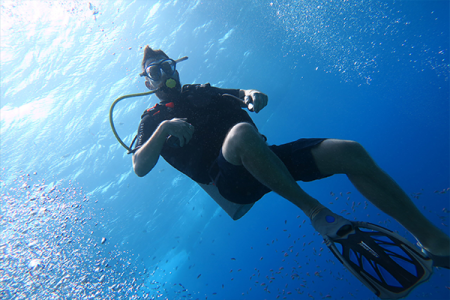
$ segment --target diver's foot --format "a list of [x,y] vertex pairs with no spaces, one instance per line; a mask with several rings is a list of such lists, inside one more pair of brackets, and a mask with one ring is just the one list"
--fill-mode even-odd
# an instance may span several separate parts
[[449,251],[445,252],[445,250],[435,250],[439,252],[432,253],[429,249],[428,249],[423,246],[419,241],[417,245],[421,248],[423,253],[427,256],[433,260],[433,266],[438,267],[440,267],[450,269],[450,255]]
[[327,236],[331,238],[337,238],[341,237],[353,229],[353,226],[351,222],[341,216],[334,213],[324,206],[320,211],[316,212],[314,216],[312,217],[311,222],[313,226],[323,237]]
[[438,267],[447,268],[445,269],[450,269],[450,255],[445,256],[441,256],[435,255],[427,251],[426,249],[422,248],[422,252],[426,255],[433,260],[433,266]]

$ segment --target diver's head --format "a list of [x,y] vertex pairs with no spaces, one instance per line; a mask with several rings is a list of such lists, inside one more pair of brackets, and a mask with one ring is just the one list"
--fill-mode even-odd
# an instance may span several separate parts
[[160,99],[165,100],[176,94],[179,94],[181,90],[181,86],[178,72],[176,69],[176,65],[177,61],[170,59],[162,50],[153,50],[147,45],[144,49],[144,57],[141,66],[143,72],[139,75],[145,77],[145,84],[148,89],[153,90],[159,90],[155,93]]

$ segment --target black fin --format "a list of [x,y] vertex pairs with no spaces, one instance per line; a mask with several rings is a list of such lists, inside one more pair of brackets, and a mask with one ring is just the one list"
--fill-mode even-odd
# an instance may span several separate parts
[[378,296],[382,299],[397,299],[405,297],[419,284],[429,279],[432,273],[432,261],[413,246],[414,245],[399,235],[389,230],[374,224],[362,222],[352,222],[353,229],[346,227],[345,229],[338,231],[340,237],[334,238],[324,237],[327,245],[336,257],[362,282]]

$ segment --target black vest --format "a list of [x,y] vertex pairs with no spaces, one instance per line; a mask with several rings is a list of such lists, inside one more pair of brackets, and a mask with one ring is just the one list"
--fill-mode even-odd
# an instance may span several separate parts
[[222,96],[225,92],[237,96],[240,90],[229,90],[216,88],[206,85],[184,85],[180,97],[169,103],[159,104],[145,111],[141,118],[136,148],[142,146],[162,121],[174,118],[187,118],[187,122],[195,126],[195,131],[189,143],[183,147],[172,147],[166,142],[161,152],[161,156],[171,165],[197,182],[206,184],[211,182],[208,172],[210,167],[219,154],[224,140],[229,130],[238,123],[245,122],[255,125],[247,112],[242,109],[238,101],[230,97]]

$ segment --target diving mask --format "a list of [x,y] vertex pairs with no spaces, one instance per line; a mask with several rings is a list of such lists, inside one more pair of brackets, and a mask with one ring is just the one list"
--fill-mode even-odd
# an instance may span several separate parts
[[[161,79],[162,73],[163,71],[167,76],[171,76],[175,73],[176,69],[176,64],[179,62],[186,60],[188,57],[186,56],[176,60],[170,59],[166,59],[153,63],[149,64],[145,69],[145,72],[142,73],[141,76],[145,76],[149,78],[150,80],[154,81],[158,81]],[[173,78],[172,81],[174,81]]]

